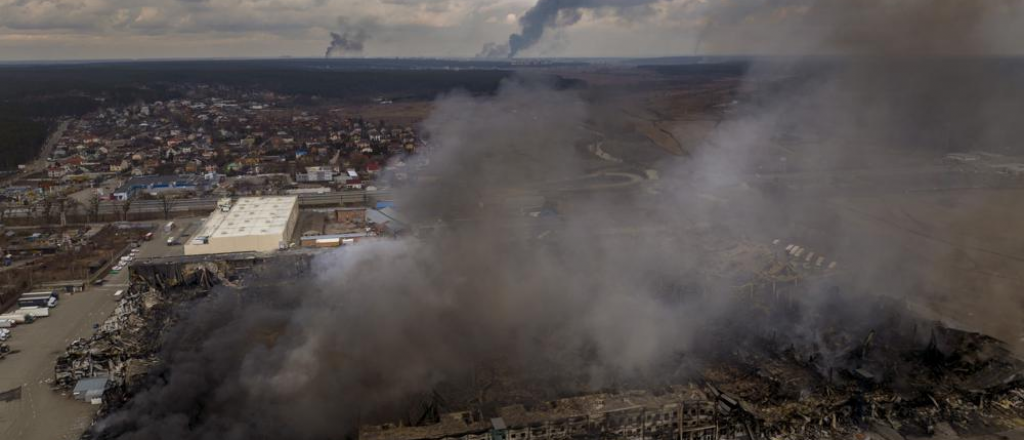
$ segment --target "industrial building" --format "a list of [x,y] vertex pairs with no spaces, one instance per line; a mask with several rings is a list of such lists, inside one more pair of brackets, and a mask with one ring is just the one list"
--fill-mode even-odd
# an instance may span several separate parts
[[190,192],[201,191],[205,189],[209,182],[199,175],[154,175],[150,176],[138,176],[130,178],[126,183],[112,193],[116,200],[127,200],[133,197],[136,193],[141,192],[148,193],[154,195],[165,192],[181,191]]
[[255,197],[241,198],[227,210],[214,211],[193,237],[184,247],[185,255],[194,255],[245,252],[270,252],[289,245],[298,217],[298,198],[294,196],[273,196],[271,197]]

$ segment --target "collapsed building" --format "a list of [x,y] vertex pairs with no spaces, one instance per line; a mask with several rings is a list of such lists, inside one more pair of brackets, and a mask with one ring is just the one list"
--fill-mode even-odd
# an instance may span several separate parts
[[[89,398],[102,402],[101,415],[125,403],[135,391],[144,386],[153,368],[161,363],[159,352],[162,334],[181,319],[180,313],[185,305],[206,297],[214,286],[239,287],[256,272],[269,267],[300,272],[308,268],[310,254],[262,256],[254,253],[237,253],[219,256],[216,260],[200,256],[141,260],[131,267],[131,282],[111,316],[104,321],[89,338],[80,338],[71,342],[64,353],[57,358],[54,370],[54,384],[58,388],[69,392],[83,384],[103,380],[103,389]],[[275,264],[265,265],[267,259],[273,260]]]
[[[963,433],[1012,428],[1024,411],[1024,365],[1002,349],[1000,343],[985,336],[938,326],[924,351],[893,353],[884,348],[888,371],[879,371],[869,362],[822,374],[814,363],[802,359],[789,347],[761,356],[749,347],[737,347],[737,355],[708,360],[701,373],[705,383],[659,389],[585,395],[531,405],[514,404],[489,413],[483,407],[402,422],[360,427],[359,440],[519,440],[585,438],[715,440],[737,440],[771,438],[815,439],[875,432],[933,435],[940,425]],[[852,356],[865,356],[866,345],[854,344]]]
[[[415,409],[416,416],[390,423],[365,425],[359,430],[359,440],[515,440],[572,438],[689,439],[831,438],[868,432],[901,433],[895,435],[930,435],[943,425],[962,433],[1012,428],[1024,411],[1024,364],[999,340],[925,319],[911,311],[907,303],[882,296],[854,295],[839,288],[844,275],[838,263],[795,244],[785,246],[778,240],[771,245],[740,243],[722,250],[707,266],[705,276],[729,278],[736,294],[745,298],[732,319],[707,329],[699,348],[679,359],[678,369],[690,371],[684,378],[667,371],[657,381],[671,383],[668,391],[656,382],[642,391],[585,394],[536,404],[511,404],[494,408],[484,402],[445,402],[457,411],[437,415]],[[786,334],[792,322],[810,324],[810,335]],[[808,297],[823,305],[819,311],[806,307]],[[520,401],[528,386],[514,391]],[[508,397],[495,395],[493,403]]]
[[658,393],[635,391],[611,394],[599,394],[555,400],[528,407],[521,404],[500,408],[494,417],[484,417],[480,411],[462,411],[441,415],[436,423],[424,426],[397,426],[393,424],[366,426],[360,429],[359,440],[409,440],[432,439],[497,440],[550,439],[610,436],[633,439],[659,439],[708,440],[720,438],[716,419],[715,403],[703,392],[697,388],[675,387]]
[[[734,290],[720,294],[740,295],[745,299],[730,318],[706,329],[700,344],[649,381],[615,385],[598,390],[567,387],[554,393],[538,389],[545,378],[516,375],[499,370],[483,390],[462,388],[465,384],[439,383],[426,401],[410,402],[406,411],[367,416],[350,435],[361,440],[510,440],[588,438],[739,440],[767,438],[815,439],[886,430],[907,434],[927,435],[945,424],[963,432],[1009,426],[1024,415],[1024,365],[994,339],[930,322],[910,312],[906,304],[883,297],[856,296],[837,287],[844,273],[827,258],[821,262],[779,242],[771,244],[740,243],[719,247],[714,257],[707,260],[705,276],[729,280]],[[293,252],[272,254],[244,253],[141,261],[132,267],[132,287],[114,314],[91,339],[75,341],[57,363],[56,383],[69,391],[81,378],[110,377],[101,415],[121,407],[137,392],[161,378],[160,335],[177,321],[183,305],[206,295],[214,285],[235,286],[257,278],[265,268],[293,268],[283,279],[290,280],[307,270],[312,253]],[[277,328],[262,325],[249,339],[259,344],[273,344]],[[798,320],[814,333],[800,339],[787,325]],[[803,300],[813,296],[826,306],[819,310],[805,308]],[[840,314],[841,310],[856,310],[872,315]],[[682,287],[683,295],[708,293]],[[116,430],[99,437],[116,438]],[[204,417],[199,409],[191,417]]]

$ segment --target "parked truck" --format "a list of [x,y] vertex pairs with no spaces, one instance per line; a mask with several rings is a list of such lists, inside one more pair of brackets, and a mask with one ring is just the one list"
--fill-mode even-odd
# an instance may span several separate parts
[[49,316],[49,308],[43,307],[23,307],[18,309],[13,313],[17,314],[28,315],[32,316],[36,318],[47,317]]
[[22,314],[14,313],[9,313],[11,314],[0,315],[0,321],[7,320],[12,321],[16,324],[26,324],[31,323],[35,321],[35,317],[31,315]]
[[59,296],[55,291],[42,291],[40,292],[31,292],[21,295],[18,301],[18,307],[56,307]]

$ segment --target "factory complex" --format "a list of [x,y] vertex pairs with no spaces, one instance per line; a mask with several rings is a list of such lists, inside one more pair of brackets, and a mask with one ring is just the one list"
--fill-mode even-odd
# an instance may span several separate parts
[[213,212],[196,233],[184,246],[184,255],[194,255],[245,252],[267,252],[287,247],[297,222],[299,209],[297,196],[274,196],[272,197],[247,197],[238,199],[234,204]]

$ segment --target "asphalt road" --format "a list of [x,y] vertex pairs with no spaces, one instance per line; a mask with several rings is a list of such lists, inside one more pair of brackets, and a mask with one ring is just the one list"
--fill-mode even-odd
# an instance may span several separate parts
[[59,122],[57,129],[48,137],[40,151],[37,159],[29,163],[21,172],[22,176],[45,170],[48,164],[47,160],[52,154],[55,147],[59,142],[70,123],[70,119]]
[[[390,198],[390,191],[345,191],[320,194],[302,194],[298,196],[301,207],[305,208],[329,206],[337,206],[343,204],[370,203],[377,200],[386,200]],[[166,209],[170,212],[176,213],[198,211],[212,211],[216,208],[219,197],[206,197],[202,198],[174,199]],[[164,201],[158,200],[132,200],[128,206],[130,214],[149,213],[163,213],[165,209]],[[99,207],[99,213],[105,215],[123,213],[123,202],[118,201],[104,200]],[[10,217],[27,217],[32,215],[31,210],[26,207],[18,206],[7,207],[6,215]]]
[[[93,325],[103,322],[113,311],[117,304],[112,293],[127,287],[127,270],[108,277],[104,286],[89,286],[85,292],[62,295],[59,305],[51,311],[51,315],[32,324],[16,327],[9,342],[13,353],[0,361],[0,392],[21,388],[21,399],[0,403],[0,439],[35,440],[77,439],[90,424],[98,406],[73,400],[70,396],[51,390],[55,359],[72,340],[91,335]],[[166,246],[166,239],[160,240],[161,232],[158,237],[142,246],[141,257],[171,255],[175,248]]]

